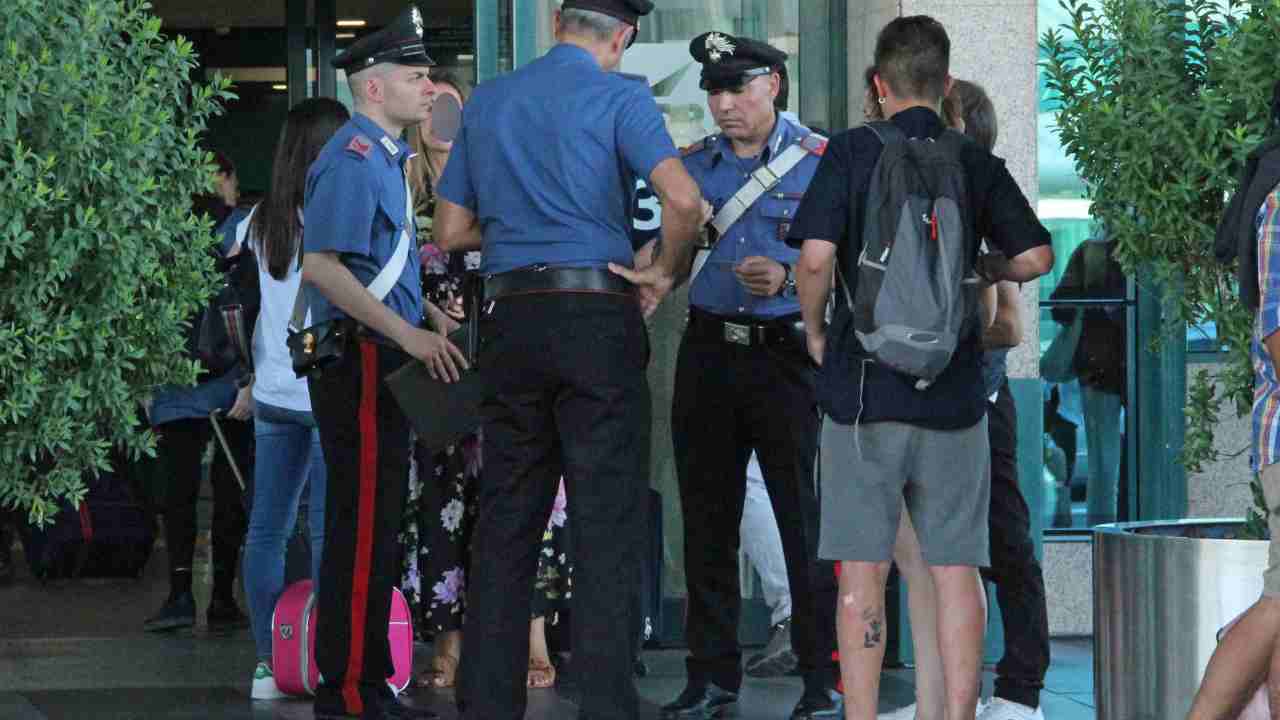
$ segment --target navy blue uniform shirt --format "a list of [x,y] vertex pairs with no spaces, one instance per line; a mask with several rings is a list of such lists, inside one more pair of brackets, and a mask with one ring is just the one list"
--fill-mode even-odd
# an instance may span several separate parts
[[[752,317],[766,319],[798,314],[801,308],[793,293],[767,298],[753,295],[738,281],[733,268],[748,257],[761,255],[793,267],[800,256],[798,250],[787,245],[786,239],[800,202],[819,164],[819,154],[810,153],[772,189],[758,200],[719,238],[690,290],[690,305],[718,315]],[[718,213],[749,179],[752,172],[768,164],[791,145],[812,133],[809,129],[798,123],[779,115],[764,151],[759,158],[743,159],[735,155],[729,137],[714,135],[690,147],[684,157],[685,167],[699,186],[704,197]]]
[[[863,126],[833,136],[790,230],[788,242],[795,246],[810,238],[837,244],[837,260],[844,277],[851,283],[850,294],[856,297],[857,259],[861,249],[866,196],[882,146],[875,133]],[[865,381],[858,377],[849,378],[848,395],[859,399],[862,422],[897,421],[935,429],[958,429],[970,427],[981,420],[987,408],[979,334],[959,344],[948,368],[924,391],[914,389],[915,379],[872,363],[865,366]],[[968,142],[960,158],[968,183],[969,204],[976,227],[974,237],[985,238],[989,246],[1011,258],[1036,247],[1050,244],[1050,237],[1001,159]],[[938,114],[926,108],[913,108],[894,115],[891,121],[909,137],[937,137],[945,128]],[[848,326],[851,315],[842,293],[838,292],[831,332],[853,331]]]
[[[367,116],[356,113],[327,143],[308,171],[304,204],[304,252],[335,252],[360,283],[367,286],[389,262],[403,231],[407,230],[410,238],[408,259],[398,281],[382,302],[415,327],[421,325],[423,311],[421,294],[419,254],[416,249],[414,220],[406,205],[406,181],[403,168],[410,154],[408,144],[391,137]],[[314,324],[346,316],[312,286],[306,285]]]
[[463,123],[436,193],[476,214],[483,236],[483,273],[499,273],[536,264],[564,267],[604,267],[609,261],[631,267],[634,256],[630,238],[632,208],[637,178],[648,180],[656,165],[678,155],[648,85],[604,70],[585,49],[562,43],[528,65],[477,87],[464,110]]

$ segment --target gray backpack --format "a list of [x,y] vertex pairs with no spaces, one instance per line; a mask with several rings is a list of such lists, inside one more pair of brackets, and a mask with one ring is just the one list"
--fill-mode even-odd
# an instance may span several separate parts
[[959,344],[978,330],[978,279],[972,267],[977,245],[967,201],[966,176],[959,157],[967,138],[949,129],[936,139],[908,138],[892,123],[869,123],[884,147],[871,178],[862,233],[863,246],[857,265],[856,299],[845,295],[852,311],[854,332],[863,350],[877,363],[917,379],[916,389],[924,390],[944,372]]

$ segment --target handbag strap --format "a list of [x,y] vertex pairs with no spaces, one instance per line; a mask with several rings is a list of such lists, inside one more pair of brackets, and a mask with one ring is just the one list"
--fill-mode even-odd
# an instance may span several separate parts
[[[413,245],[409,229],[414,227],[412,190],[406,176],[405,181],[406,207],[406,218],[405,225],[400,234],[399,241],[388,262],[365,288],[381,303],[401,277]],[[289,327],[294,331],[299,331],[305,327],[305,320],[310,308],[306,298],[305,284],[300,282]]]

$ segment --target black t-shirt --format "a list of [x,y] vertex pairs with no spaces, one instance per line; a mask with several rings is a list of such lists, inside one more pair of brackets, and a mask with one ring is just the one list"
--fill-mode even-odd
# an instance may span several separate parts
[[[865,126],[842,132],[832,138],[801,203],[789,233],[788,243],[797,247],[806,240],[821,240],[836,243],[839,268],[851,285],[849,294],[856,295],[857,259],[861,250],[866,196],[882,146],[875,134]],[[866,363],[860,376],[848,378],[853,395],[860,399],[860,422],[898,421],[935,429],[957,429],[969,427],[981,419],[986,408],[979,341],[975,338],[959,345],[946,371],[924,391],[914,389],[916,380],[870,362]],[[961,162],[967,173],[970,209],[975,225],[975,237],[985,238],[989,246],[1011,258],[1039,246],[1050,244],[1050,237],[1006,167],[1003,161],[970,142],[962,153]],[[926,108],[913,108],[896,114],[891,121],[909,137],[937,137],[945,128],[938,114]],[[849,311],[842,293],[838,293],[833,328],[846,327]]]

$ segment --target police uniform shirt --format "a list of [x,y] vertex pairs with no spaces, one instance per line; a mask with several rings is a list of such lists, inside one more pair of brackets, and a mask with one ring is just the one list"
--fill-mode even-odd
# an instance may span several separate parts
[[[801,200],[818,166],[820,156],[810,153],[772,189],[758,200],[716,242],[702,270],[691,285],[690,305],[718,315],[745,316],[767,319],[800,313],[799,300],[789,293],[772,297],[753,296],[738,280],[733,268],[749,256],[763,256],[794,267],[800,253],[785,242]],[[761,157],[754,160],[737,158],[728,137],[714,135],[686,149],[684,159],[685,167],[699,186],[703,195],[718,213],[749,179],[751,173],[770,162],[791,145],[812,133],[808,128],[780,114]]]
[[[411,252],[399,279],[382,302],[415,327],[421,324],[422,312],[419,255],[416,251],[416,230],[406,210],[406,181],[403,167],[411,152],[407,144],[391,137],[367,116],[356,113],[327,143],[308,172],[304,208],[304,252],[335,252],[360,283],[367,286],[390,261],[404,230],[409,231]],[[346,316],[313,287],[308,286],[313,324]]]
[[563,267],[603,267],[612,262],[631,267],[634,256],[630,238],[631,213],[637,177],[647,180],[658,163],[678,155],[648,84],[603,70],[584,48],[561,43],[542,57],[513,72],[478,86],[464,110],[462,127],[437,190],[439,196],[476,214],[483,236],[483,273],[499,273],[538,264]]

